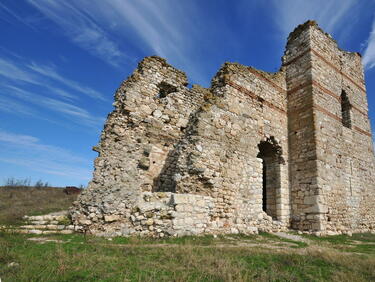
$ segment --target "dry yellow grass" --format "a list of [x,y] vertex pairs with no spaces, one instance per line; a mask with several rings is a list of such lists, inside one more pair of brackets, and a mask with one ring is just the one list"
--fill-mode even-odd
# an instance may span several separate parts
[[14,187],[0,186],[0,224],[11,225],[20,224],[24,215],[34,215],[57,211],[63,210],[69,208],[73,202],[77,197],[77,195],[67,195],[64,193],[62,188],[44,187],[39,188],[24,186],[26,187]]

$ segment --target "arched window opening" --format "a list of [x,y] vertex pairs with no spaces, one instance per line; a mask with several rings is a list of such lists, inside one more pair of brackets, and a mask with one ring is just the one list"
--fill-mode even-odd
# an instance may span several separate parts
[[351,119],[351,105],[348,97],[345,91],[343,90],[341,94],[341,106],[342,122],[343,126],[348,127],[346,128],[351,128],[352,124]]
[[266,140],[262,141],[258,144],[259,152],[257,157],[262,159],[263,168],[262,173],[263,173],[262,180],[263,178],[262,193],[262,208],[264,212],[265,212],[274,219],[277,219],[278,214],[277,207],[277,199],[280,194],[280,188],[281,184],[280,177],[280,164],[283,163],[281,147],[277,143],[273,136]]

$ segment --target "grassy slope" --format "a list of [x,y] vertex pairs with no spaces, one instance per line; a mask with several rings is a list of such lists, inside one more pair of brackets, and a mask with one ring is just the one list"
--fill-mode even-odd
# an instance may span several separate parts
[[21,219],[25,215],[35,215],[57,211],[63,210],[69,208],[74,200],[77,198],[77,195],[66,195],[61,188],[44,187],[40,188],[28,187],[12,187],[0,186],[0,224],[10,224],[14,225],[22,223]]

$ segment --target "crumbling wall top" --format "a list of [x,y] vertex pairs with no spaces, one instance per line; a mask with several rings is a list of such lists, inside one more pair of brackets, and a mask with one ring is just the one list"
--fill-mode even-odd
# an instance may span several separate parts
[[297,26],[289,35],[287,39],[286,50],[290,44],[297,38],[299,37],[302,32],[311,27],[313,27],[320,32],[325,35],[328,40],[340,51],[344,53],[354,55],[352,56],[357,56],[361,57],[361,54],[358,52],[353,52],[342,50],[338,45],[337,41],[328,33],[323,30],[318,24],[315,20],[307,20],[306,22]]
[[250,73],[257,74],[264,78],[281,84],[285,83],[285,73],[282,66],[278,72],[268,72],[260,70],[250,66],[246,66],[236,62],[225,62],[221,67],[217,73],[212,80],[212,88],[225,84],[229,82],[232,75],[247,75]]
[[[311,26],[316,26],[319,30],[320,28],[315,20],[309,20],[304,23],[297,26],[289,35],[287,39],[287,44],[297,38],[303,31],[307,29]],[[324,32],[323,29],[322,32]]]

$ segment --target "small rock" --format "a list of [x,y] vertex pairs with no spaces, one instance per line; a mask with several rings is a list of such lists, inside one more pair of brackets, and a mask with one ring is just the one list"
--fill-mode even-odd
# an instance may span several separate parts
[[105,222],[113,222],[119,219],[119,216],[117,215],[105,215],[104,218]]
[[8,263],[7,266],[10,267],[18,267],[19,265],[19,263],[15,262],[10,262],[12,263]]
[[154,221],[151,217],[150,220],[149,218],[146,222],[146,225],[150,225],[148,226],[153,225]]
[[153,112],[153,116],[156,118],[158,118],[162,116],[162,112],[160,110],[156,110]]
[[43,231],[35,229],[33,230],[29,230],[28,233],[33,234],[42,234],[43,232]]

